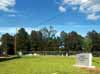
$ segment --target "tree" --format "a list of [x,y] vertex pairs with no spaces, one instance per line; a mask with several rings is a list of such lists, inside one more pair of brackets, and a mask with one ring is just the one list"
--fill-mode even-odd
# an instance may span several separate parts
[[17,51],[24,51],[22,52],[29,50],[30,48],[30,42],[28,33],[26,32],[24,28],[20,28],[22,29],[18,30],[18,33],[16,35],[16,47]]
[[48,28],[45,27],[40,30],[43,36],[43,41],[45,45],[44,46],[44,50],[52,50],[52,46],[51,46],[53,42],[54,38],[55,40],[55,35],[57,31],[51,26]]
[[67,33],[63,31],[60,33],[60,47],[64,49],[62,50],[66,50],[67,48],[65,44],[66,44],[67,38]]
[[64,41],[67,34],[67,33],[63,31],[60,33],[60,37],[62,41]]
[[41,50],[43,46],[43,42],[42,39],[43,41],[42,34],[40,31],[32,31],[30,37],[31,46],[32,50],[37,51]]
[[86,37],[83,39],[83,44],[84,52],[91,52],[92,42],[92,40],[90,38]]
[[78,34],[76,32],[72,31],[70,34],[69,32],[67,36],[66,34],[65,43],[65,47],[67,51],[71,50],[72,51],[82,51],[82,37]]
[[98,33],[94,30],[92,31],[87,33],[87,37],[91,39],[92,43],[92,46],[91,51],[100,51],[100,38],[99,33]]
[[51,51],[59,51],[60,42],[60,38],[58,37],[54,37],[56,38],[49,38],[48,43],[48,50]]
[[14,37],[10,35],[8,33],[4,34],[1,38],[1,43],[2,41],[1,48],[2,49],[7,53],[5,54],[14,54]]
[[40,30],[44,37],[47,38],[52,38],[56,36],[54,35],[58,32],[51,26],[48,28],[45,27]]

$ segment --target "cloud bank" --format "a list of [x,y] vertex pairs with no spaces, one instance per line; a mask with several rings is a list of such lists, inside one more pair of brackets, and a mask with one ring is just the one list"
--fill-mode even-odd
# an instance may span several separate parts
[[66,10],[68,9],[65,7],[70,6],[72,7],[72,10],[74,10],[78,9],[80,11],[78,12],[84,13],[87,17],[88,20],[96,20],[100,19],[100,0],[63,0],[60,2],[59,11],[64,12],[68,11]]
[[15,12],[12,8],[15,6],[16,2],[16,0],[0,0],[0,11],[9,12]]

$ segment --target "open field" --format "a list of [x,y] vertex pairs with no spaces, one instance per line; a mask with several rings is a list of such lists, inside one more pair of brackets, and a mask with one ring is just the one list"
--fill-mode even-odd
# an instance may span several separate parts
[[[68,57],[52,56],[37,56],[35,57],[24,57],[11,60],[0,62],[0,74],[100,74],[100,72],[93,71],[89,71],[87,70],[74,67],[73,66],[75,63],[75,58],[73,57]],[[93,64],[98,67],[100,67],[100,62],[99,64],[100,58],[94,58],[93,60]]]

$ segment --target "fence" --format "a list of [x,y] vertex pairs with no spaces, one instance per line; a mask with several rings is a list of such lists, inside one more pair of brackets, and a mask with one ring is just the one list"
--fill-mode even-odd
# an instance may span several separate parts
[[97,56],[95,57],[100,56],[100,51],[95,52],[97,51],[93,52],[87,52],[75,51],[28,51],[27,53],[35,54],[40,55],[45,55],[43,56],[48,55],[53,55],[58,56],[56,55],[62,56],[66,56],[75,55],[81,53],[92,53],[94,57],[95,56]]

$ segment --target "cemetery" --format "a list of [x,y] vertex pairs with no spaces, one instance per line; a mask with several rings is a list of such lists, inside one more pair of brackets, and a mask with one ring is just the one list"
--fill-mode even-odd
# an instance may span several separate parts
[[[18,58],[11,60],[0,62],[0,74],[78,74],[76,73],[83,74],[100,74],[100,71],[98,70],[92,69],[94,68],[90,69],[86,69],[78,67],[73,66],[76,62],[76,57],[74,57],[68,56],[70,57],[62,56],[24,56],[20,58]],[[93,63],[92,61],[93,66],[98,67],[96,68],[100,68],[100,64],[97,62],[100,62],[100,58],[95,58],[97,57],[93,58]]]
[[100,74],[100,0],[0,0],[0,74]]
[[[0,74],[78,74],[76,73],[83,74],[100,74],[100,57],[99,44],[96,43],[99,41],[98,38],[100,37],[99,34],[96,38],[95,40],[95,36],[92,40],[91,37],[80,37],[76,32],[66,33],[62,32],[62,35],[57,38],[56,39],[56,35],[54,39],[51,35],[47,35],[50,36],[46,38],[45,35],[43,36],[45,30],[43,30],[43,33],[38,31],[32,31],[31,35],[28,36],[28,35],[27,31],[23,28],[21,28],[17,31],[19,31],[15,36],[11,36],[9,33],[2,35],[1,39],[0,54]],[[91,33],[93,37],[95,33],[96,34],[98,34],[94,31],[92,31]],[[52,32],[56,30],[51,29],[50,32],[52,31]],[[91,40],[94,41],[92,45]],[[64,35],[66,37],[61,37]],[[48,28],[47,30],[49,31]],[[48,33],[47,31],[46,33]]]

